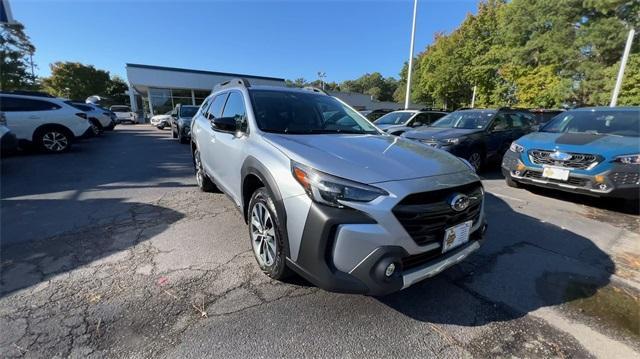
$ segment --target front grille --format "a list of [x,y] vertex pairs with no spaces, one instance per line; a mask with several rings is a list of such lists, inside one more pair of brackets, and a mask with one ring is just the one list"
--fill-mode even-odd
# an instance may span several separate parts
[[636,185],[640,184],[640,173],[636,172],[616,172],[609,175],[612,182],[616,185]]
[[[425,245],[443,240],[446,228],[470,220],[474,221],[474,226],[480,215],[483,197],[482,187],[479,181],[462,186],[413,194],[406,197],[397,205],[392,210],[395,216],[415,242],[419,245]],[[452,209],[447,201],[457,193],[465,194],[471,198],[470,205],[466,210],[459,212]]]
[[523,177],[527,178],[543,180],[554,183],[560,183],[567,184],[579,187],[585,187],[589,180],[583,178],[570,176],[567,181],[565,181],[554,179],[542,177],[542,173],[535,171],[527,170],[523,175]]
[[599,160],[598,156],[592,154],[574,153],[566,153],[571,156],[566,160],[558,160],[550,157],[555,151],[541,150],[530,150],[529,155],[530,159],[533,163],[541,165],[548,165],[578,169],[586,169],[588,168]]

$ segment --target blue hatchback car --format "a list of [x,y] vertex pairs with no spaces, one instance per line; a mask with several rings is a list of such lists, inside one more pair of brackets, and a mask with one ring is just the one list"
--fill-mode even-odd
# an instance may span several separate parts
[[614,197],[638,200],[640,192],[640,107],[594,107],[574,109],[560,114],[545,125],[537,132],[526,135],[513,142],[503,158],[502,171],[509,186],[516,187],[520,184],[528,184],[601,197]]

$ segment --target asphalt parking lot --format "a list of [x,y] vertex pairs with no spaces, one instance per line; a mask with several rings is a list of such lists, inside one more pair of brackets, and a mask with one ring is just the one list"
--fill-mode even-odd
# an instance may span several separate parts
[[0,357],[334,357],[594,357],[623,358],[640,357],[640,219],[636,209],[619,203],[580,198],[546,190],[511,189],[496,171],[484,172],[489,226],[486,244],[467,261],[402,292],[380,298],[323,292],[298,277],[282,283],[270,280],[258,270],[250,248],[247,228],[225,195],[199,193],[193,178],[189,148],[170,138],[170,134],[145,125],[122,126],[100,138],[85,140],[63,155],[21,155],[2,159],[1,208]]

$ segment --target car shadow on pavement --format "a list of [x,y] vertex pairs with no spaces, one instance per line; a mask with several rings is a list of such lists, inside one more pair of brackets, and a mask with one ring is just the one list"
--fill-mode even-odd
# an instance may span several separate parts
[[508,321],[523,316],[540,308],[559,305],[594,295],[598,289],[607,285],[610,281],[611,274],[615,272],[615,265],[611,258],[588,239],[570,231],[514,211],[507,203],[495,196],[487,193],[485,205],[489,226],[485,241],[480,250],[466,260],[431,279],[426,280],[407,289],[378,299],[382,303],[414,319],[427,322],[465,326],[478,326],[494,322]]
[[[525,190],[537,195],[549,197],[567,202],[575,203],[587,206],[629,215],[640,215],[640,201],[626,201],[620,198],[602,198],[547,188],[529,185],[521,185],[521,190]],[[505,180],[499,169],[495,171],[489,171],[481,173],[482,180]]]
[[[11,218],[3,217],[3,221],[18,221],[23,231],[32,232],[24,234],[43,239],[27,241],[13,241],[4,234],[0,249],[0,298],[19,290],[47,282],[55,278],[61,278],[78,270],[95,271],[99,266],[118,262],[132,254],[129,249],[159,234],[184,217],[180,212],[154,204],[131,202],[115,198],[78,201],[74,200],[21,200],[3,201],[3,206],[10,202],[12,206],[28,211],[29,207],[42,208],[51,208],[53,212],[47,213],[41,218],[25,215],[18,215]],[[58,208],[61,216],[70,216],[69,208],[75,214],[84,212],[96,217],[89,225],[85,224],[54,236],[46,236],[47,229],[55,225],[56,219],[55,213]],[[144,248],[139,249],[140,264],[148,264],[153,260]],[[105,211],[108,215],[101,215],[100,211]]]

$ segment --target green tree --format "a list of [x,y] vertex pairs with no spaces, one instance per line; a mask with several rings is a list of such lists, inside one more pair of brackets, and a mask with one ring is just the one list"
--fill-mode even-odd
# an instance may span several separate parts
[[109,82],[108,82],[106,90],[104,94],[113,104],[129,104],[129,96],[124,93],[128,90],[128,86],[126,82],[121,78],[116,75],[111,77]]
[[38,85],[31,72],[30,56],[34,54],[35,48],[24,31],[24,26],[18,22],[13,24],[0,24],[0,57],[2,61],[0,64],[0,90],[8,91],[13,90],[27,90],[36,89]]
[[74,62],[57,62],[50,65],[51,71],[51,76],[43,80],[43,87],[50,93],[56,96],[65,97],[73,99],[83,100],[92,95],[97,95],[106,94],[110,84],[110,77],[107,71],[97,69],[92,65],[86,65]]

